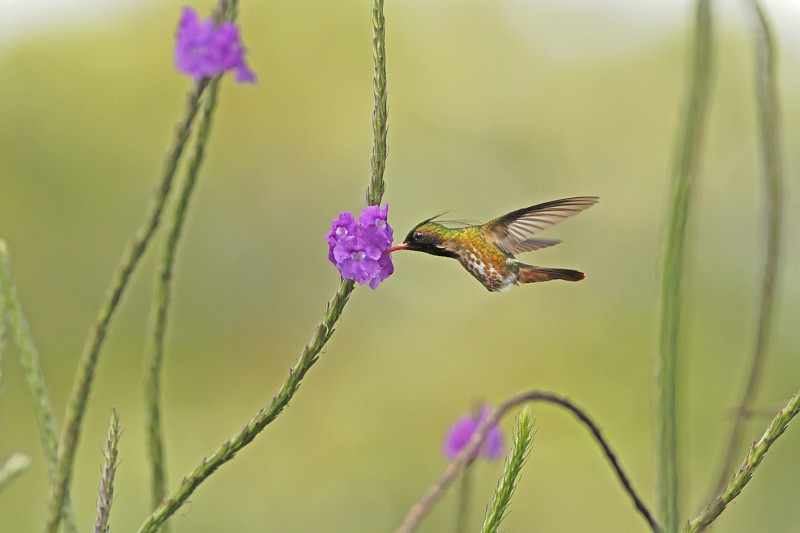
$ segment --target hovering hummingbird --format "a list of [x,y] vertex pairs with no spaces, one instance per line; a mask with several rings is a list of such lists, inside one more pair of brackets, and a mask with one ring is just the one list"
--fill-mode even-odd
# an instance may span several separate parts
[[447,227],[434,221],[438,216],[425,220],[414,227],[407,235],[404,242],[389,249],[389,253],[400,250],[419,251],[434,255],[455,258],[491,292],[504,292],[514,285],[554,280],[580,281],[585,277],[584,273],[575,270],[532,266],[516,260],[515,254],[536,250],[557,244],[562,241],[534,238],[536,234],[594,205],[599,199],[593,196],[584,196],[551,201],[514,211],[481,225],[471,225],[455,228]]

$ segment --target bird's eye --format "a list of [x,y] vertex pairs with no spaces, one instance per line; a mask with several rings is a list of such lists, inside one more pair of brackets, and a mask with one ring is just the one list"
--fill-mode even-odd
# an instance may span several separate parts
[[418,239],[422,239],[423,235],[424,236],[423,232],[419,231],[416,231],[414,234],[414,238]]

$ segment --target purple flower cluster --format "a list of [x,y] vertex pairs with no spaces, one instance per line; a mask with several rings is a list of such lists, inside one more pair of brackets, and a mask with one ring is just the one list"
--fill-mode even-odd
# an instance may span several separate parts
[[355,280],[360,284],[368,284],[373,290],[394,271],[391,257],[387,252],[393,240],[393,231],[387,220],[388,205],[382,207],[378,206],[368,206],[363,209],[357,221],[351,212],[342,212],[332,223],[332,229],[326,236],[329,246],[328,258],[338,269],[343,278]]
[[246,64],[244,58],[245,50],[241,42],[238,29],[234,23],[226,21],[216,25],[212,19],[199,20],[197,13],[190,7],[185,7],[176,33],[175,62],[178,70],[182,73],[190,75],[198,81],[202,78],[215,76],[229,70],[236,70],[235,80],[239,83],[255,83],[256,77]]
[[[477,418],[473,416],[465,416],[460,419],[451,427],[446,436],[443,445],[443,453],[448,460],[453,460],[458,454],[468,443],[480,424],[490,415],[491,409],[487,406],[483,406]],[[499,427],[495,424],[489,431],[482,447],[481,452],[486,458],[492,460],[503,456],[505,449],[505,439]]]

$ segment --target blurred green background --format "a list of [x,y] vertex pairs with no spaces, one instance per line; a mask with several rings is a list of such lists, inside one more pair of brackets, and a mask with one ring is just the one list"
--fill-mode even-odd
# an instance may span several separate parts
[[[582,269],[589,277],[581,284],[549,283],[490,295],[454,261],[408,253],[395,256],[396,273],[376,291],[357,289],[332,340],[284,415],[198,490],[171,521],[176,531],[390,531],[446,465],[439,448],[447,426],[481,400],[496,404],[522,389],[543,388],[569,396],[599,421],[644,499],[654,507],[651,390],[669,173],[683,91],[691,3],[496,2],[439,0],[386,3],[390,119],[386,201],[398,239],[417,221],[447,209],[453,218],[484,220],[523,206],[567,196],[599,195],[601,204],[547,233],[565,244],[522,258],[535,264]],[[180,249],[164,379],[167,453],[171,486],[233,433],[273,396],[319,319],[338,279],[322,237],[339,210],[360,210],[369,173],[372,99],[371,25],[368,1],[242,2],[241,26],[258,86],[224,84],[208,155]],[[156,2],[84,18],[73,12],[64,22],[0,39],[0,234],[10,242],[16,282],[39,349],[60,424],[86,333],[125,245],[142,218],[190,83],[173,71],[171,47],[180,3]],[[753,45],[744,9],[729,2],[718,26],[717,77],[690,230],[680,394],[683,512],[688,518],[703,506],[717,469],[751,351],[761,259],[761,195],[753,89]],[[83,531],[92,525],[109,408],[118,407],[124,429],[112,522],[115,531],[134,531],[149,511],[148,479],[144,453],[142,358],[159,238],[137,275],[112,326],[84,427],[72,492]],[[503,528],[508,531],[647,531],[587,433],[565,412],[536,404],[537,438]],[[800,46],[792,37],[791,1],[767,3],[778,24],[787,196],[782,280],[766,375],[758,405],[771,414],[800,386],[797,323],[800,307],[797,176],[800,163]],[[0,460],[19,450],[33,456],[34,467],[0,495],[0,531],[38,531],[43,523],[48,479],[29,400],[13,349],[5,355],[0,403]],[[799,531],[798,487],[800,432],[795,426],[776,445],[745,492],[718,522],[719,532],[765,531]],[[502,465],[475,465],[473,521],[479,524]],[[451,492],[426,521],[421,531],[448,531],[452,528],[456,500]],[[748,439],[760,436],[768,417],[750,423]],[[212,3],[195,2],[202,14]]]

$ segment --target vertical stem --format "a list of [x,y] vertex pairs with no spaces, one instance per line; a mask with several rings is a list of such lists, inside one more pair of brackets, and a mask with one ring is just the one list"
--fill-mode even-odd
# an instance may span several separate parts
[[166,238],[162,252],[153,306],[151,343],[148,368],[145,378],[146,417],[148,448],[151,471],[151,494],[152,508],[155,509],[166,495],[166,463],[161,418],[161,374],[163,365],[165,337],[169,307],[171,299],[171,283],[178,244],[186,217],[190,199],[196,184],[206,145],[209,139],[212,119],[220,78],[216,77],[210,83],[205,102],[203,115],[199,124],[194,149]]
[[720,492],[732,474],[733,465],[742,443],[746,423],[757,394],[767,353],[767,348],[774,307],[781,244],[783,179],[780,133],[780,115],[776,66],[776,51],[770,23],[758,0],[748,0],[755,23],[756,43],[756,89],[763,181],[765,197],[764,202],[765,231],[764,266],[760,295],[758,322],[750,369],[745,387],[741,397],[725,455],[713,494]]
[[[13,281],[9,255],[6,242],[0,238],[0,300],[4,300],[10,325],[13,332],[21,366],[33,405],[38,427],[41,444],[47,464],[50,482],[55,483],[58,457],[58,447],[57,426],[45,381],[44,373],[41,367],[40,360],[29,326],[23,312]],[[71,502],[67,501],[65,505],[66,509],[66,529],[71,532],[78,531]],[[0,324],[5,321],[5,313],[0,312]]]
[[[2,391],[2,363],[5,350],[5,334],[7,311],[7,304],[6,289],[10,284],[10,275],[6,252],[6,244],[4,240],[0,239],[0,391]],[[0,492],[17,477],[26,471],[31,466],[31,459],[24,454],[16,453],[7,459],[4,463],[0,464]]]
[[97,506],[98,515],[95,524],[94,533],[110,533],[109,521],[111,506],[113,502],[114,490],[114,481],[118,460],[118,447],[121,433],[118,414],[115,408],[112,408],[107,437],[106,446],[104,452],[104,462]]
[[373,91],[374,95],[374,107],[372,119],[374,138],[371,161],[372,170],[370,183],[367,192],[367,202],[371,205],[380,205],[385,189],[384,175],[386,160],[388,154],[387,139],[388,126],[387,121],[388,113],[387,96],[386,58],[385,35],[385,21],[383,9],[384,0],[372,0],[373,46],[372,50],[374,65]]
[[696,4],[692,67],[676,155],[672,171],[673,191],[663,273],[660,344],[656,364],[655,416],[656,420],[656,450],[658,470],[657,484],[659,516],[666,533],[677,531],[679,512],[677,413],[676,405],[678,349],[686,229],[692,190],[696,177],[704,124],[708,108],[712,49],[710,0],[698,0]]
[[456,519],[454,533],[465,533],[468,529],[467,525],[469,521],[471,497],[472,495],[472,469],[471,467],[473,463],[469,463],[465,467],[461,477],[461,483],[459,488]]
[[[290,371],[287,378],[270,402],[246,423],[243,429],[227,441],[215,452],[203,460],[147,518],[139,529],[140,533],[154,533],[176,511],[181,507],[200,484],[247,445],[279,415],[296,393],[305,375],[318,359],[320,352],[332,335],[336,324],[354,288],[354,281],[341,279],[336,292],[328,303],[322,323],[318,325],[312,338],[303,350],[297,363]],[[376,93],[375,110],[373,114],[374,142],[372,153],[372,175],[367,195],[368,203],[375,205],[380,203],[385,186],[383,180],[386,155],[386,99],[384,18],[382,0],[373,0],[373,27],[375,34],[373,41],[373,56],[376,63],[374,85]]]
[[496,533],[500,524],[507,512],[514,491],[523,467],[530,453],[533,440],[533,427],[530,409],[525,406],[518,420],[515,431],[513,444],[505,463],[503,474],[498,483],[492,503],[487,509],[481,533]]
[[208,83],[203,80],[197,84],[188,97],[184,116],[176,129],[173,145],[168,155],[160,182],[144,220],[125,251],[117,271],[107,291],[95,323],[91,329],[79,362],[67,411],[66,421],[58,449],[59,457],[54,485],[48,507],[46,532],[55,533],[62,518],[64,504],[68,494],[81,428],[101,350],[104,344],[108,328],[128,284],[158,225],[171,188],[177,165],[189,138],[191,125],[199,108],[200,98]]

